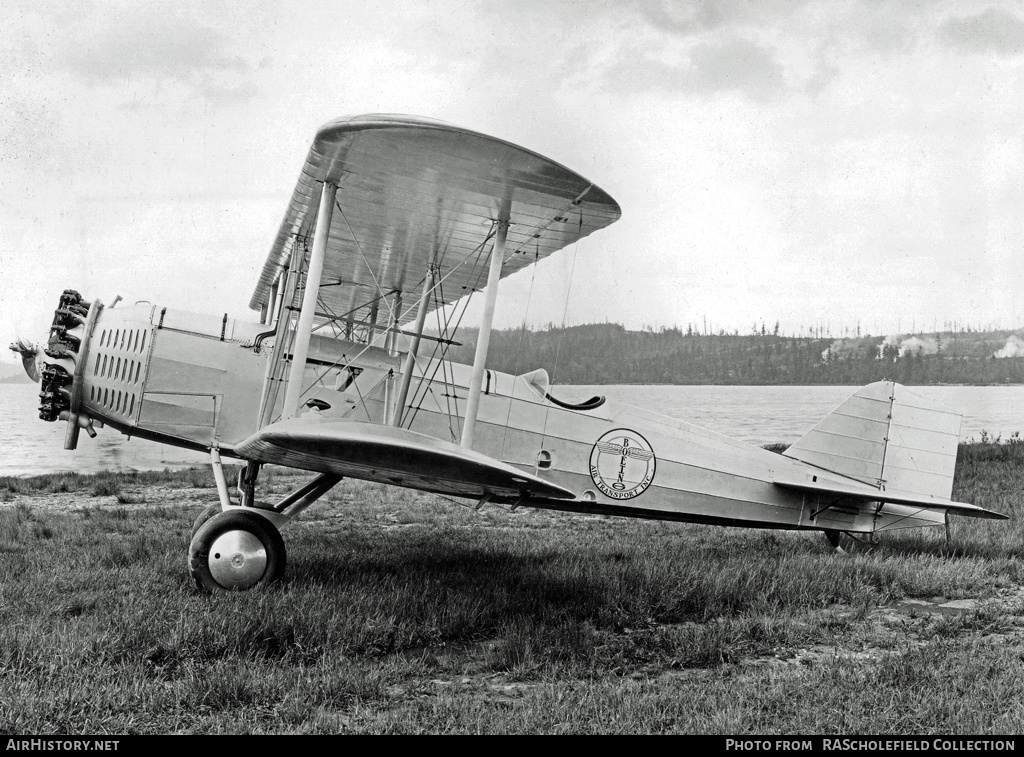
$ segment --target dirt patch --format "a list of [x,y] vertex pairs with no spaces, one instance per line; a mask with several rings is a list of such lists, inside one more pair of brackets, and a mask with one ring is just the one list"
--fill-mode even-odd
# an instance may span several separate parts
[[12,494],[10,498],[0,502],[0,508],[28,507],[39,511],[72,512],[85,508],[104,507],[118,507],[122,508],[171,506],[189,508],[201,508],[218,500],[216,491],[208,488],[178,487],[161,484],[148,484],[136,486],[122,486],[117,495],[93,495],[87,490],[34,494]]
[[858,662],[876,662],[890,655],[900,655],[923,646],[938,636],[966,633],[1002,643],[1024,646],[1024,587],[1014,587],[993,598],[969,598],[950,600],[944,597],[921,599],[906,598],[868,610],[861,618],[853,608],[836,606],[823,611],[844,618],[851,623],[851,632],[844,635],[843,641],[832,645],[816,645],[743,660],[737,665],[741,669],[754,669],[762,667],[812,666],[840,660]]

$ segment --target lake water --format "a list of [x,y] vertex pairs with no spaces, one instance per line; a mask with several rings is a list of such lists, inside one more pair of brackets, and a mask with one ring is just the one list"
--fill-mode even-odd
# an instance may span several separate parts
[[[667,415],[758,445],[794,442],[855,391],[857,387],[731,386],[607,386],[553,387],[553,395],[575,402],[596,394]],[[91,472],[103,470],[155,470],[186,467],[209,463],[207,455],[136,439],[129,439],[110,429],[98,429],[97,438],[91,439],[83,432],[75,452],[63,450],[65,422],[47,423],[38,419],[38,386],[28,384],[0,385],[0,431],[4,432],[0,448],[0,475],[38,474],[68,470]],[[1024,386],[973,387],[969,386],[947,386],[939,387],[914,387],[911,391],[927,399],[963,413],[962,440],[980,439],[982,431],[1007,438],[1014,432],[1024,432]]]

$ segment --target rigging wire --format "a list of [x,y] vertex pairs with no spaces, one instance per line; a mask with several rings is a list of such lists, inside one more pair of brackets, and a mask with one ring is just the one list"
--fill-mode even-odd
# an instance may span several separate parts
[[539,241],[535,250],[535,258],[531,273],[531,279],[526,306],[524,310],[523,323],[520,335],[519,345],[517,349],[515,366],[509,398],[508,408],[502,442],[502,457],[504,457],[512,411],[515,391],[515,383],[521,372],[521,363],[523,355],[527,328],[527,320],[531,305],[536,275],[536,268],[539,261]]
[[[573,244],[573,249],[572,260],[569,279],[567,284],[561,331],[556,346],[556,353],[552,373],[557,376],[557,368],[559,359],[560,349],[562,341],[565,337],[565,325],[572,283],[574,275],[577,253],[582,236],[583,218],[583,210],[581,206],[579,209],[579,224],[577,233],[577,237]],[[542,439],[546,439],[546,431],[550,413],[545,413],[543,426],[541,435]]]
[[[446,403],[448,410],[449,431],[454,441],[458,442],[458,435],[452,427],[453,418],[458,420],[457,393],[454,381],[454,371],[452,371],[452,379],[449,385],[448,380],[449,361],[444,358],[447,353],[447,345],[444,345],[444,355],[437,359],[431,376],[421,383],[414,394],[413,401],[409,404],[413,411],[409,416],[409,429],[422,406],[428,392],[432,392],[431,387],[439,367],[444,367],[445,396],[452,395]],[[448,333],[448,327],[458,311],[458,318],[451,332],[452,336],[457,332],[473,295],[477,290],[483,276],[482,253],[487,241],[495,234],[496,223],[475,251],[475,263],[469,274],[469,280],[476,274],[476,281],[470,288],[469,295],[465,298],[460,312],[457,304],[445,322],[444,333]],[[429,360],[433,361],[442,344],[438,341]],[[443,292],[443,277],[434,292]],[[456,399],[454,416],[451,411],[451,398]],[[463,262],[469,261],[469,256]]]
[[[454,379],[454,370],[450,365],[450,361],[446,360],[447,348],[445,348],[444,354],[435,364],[434,370],[429,379],[422,383],[423,390],[417,401],[414,395],[413,410],[410,419],[410,427],[417,414],[426,398],[427,393],[433,393],[431,386],[437,374],[438,367],[444,367],[443,378],[446,390],[445,395],[448,400],[446,404],[448,412],[449,432],[454,442],[458,442],[458,434],[452,426],[453,420],[458,423],[457,390]],[[476,275],[476,281],[469,287],[470,291],[468,296],[464,300],[460,312],[457,305],[451,315],[447,317],[444,329],[446,333],[451,322],[457,311],[458,316],[452,335],[456,333],[467,310],[473,295],[479,288],[484,273],[483,258],[482,252],[487,240],[496,232],[496,223],[485,240],[478,247],[476,251],[476,261],[469,277]],[[451,399],[455,400],[455,409],[453,414],[451,407]],[[448,374],[451,370],[451,381],[449,385]],[[433,353],[437,355],[437,345]]]
[[582,236],[583,216],[583,212],[581,207],[579,215],[579,223],[577,237],[573,245],[573,252],[569,279],[567,283],[565,301],[560,335],[556,347],[556,353],[552,372],[553,376],[557,376],[557,371],[562,341],[565,337],[566,320],[575,268],[578,249],[580,240]]
[[[493,237],[496,231],[496,226],[492,223],[491,229],[473,252],[449,270],[447,274],[440,278],[434,288],[435,293],[442,284],[444,280],[451,276],[471,259],[476,258],[474,265],[469,274],[469,280],[476,274],[476,282],[471,286],[470,298],[475,289],[479,284],[482,276],[479,272],[480,266],[480,254],[488,241]],[[394,309],[388,299],[388,294],[384,293],[374,276],[374,281],[379,293],[376,297],[340,315],[336,315],[318,294],[317,302],[330,317],[330,320],[316,327],[321,328],[328,323],[332,323],[363,308],[383,300],[393,315]],[[314,378],[312,384],[304,389],[300,395],[300,400],[308,394],[318,383],[323,385],[323,377],[331,370],[342,364],[342,360],[339,359]],[[361,351],[344,363],[344,369],[349,369],[353,361],[355,361],[374,345],[368,341]],[[416,307],[419,303],[409,303],[404,313],[399,313],[399,320],[395,321],[396,325]],[[417,288],[420,288],[426,279],[426,275],[419,280]],[[366,259],[361,249],[359,251],[365,263]],[[338,208],[344,219],[344,213],[339,206]],[[440,344],[438,342],[435,346],[435,353]],[[359,323],[368,323],[365,318]],[[371,277],[374,273],[370,268]],[[346,224],[348,224],[347,218],[345,218]],[[360,395],[361,402],[364,399]],[[373,389],[377,388],[376,384]],[[358,240],[356,242],[358,248]]]
[[394,309],[390,302],[387,301],[387,296],[380,284],[359,242],[359,238],[354,231],[340,203],[336,200],[335,205],[340,213],[348,228],[357,249],[367,267],[367,269],[381,297],[384,301],[389,311],[389,318],[394,318]]

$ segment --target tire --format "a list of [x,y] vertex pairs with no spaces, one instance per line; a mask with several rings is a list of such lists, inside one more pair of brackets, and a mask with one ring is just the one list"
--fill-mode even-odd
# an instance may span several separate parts
[[857,553],[863,554],[874,551],[878,545],[878,538],[874,533],[863,538],[845,531],[825,530],[824,534],[827,540],[837,552],[850,554]]
[[190,541],[194,538],[201,526],[213,517],[223,511],[219,504],[212,504],[205,508],[196,519],[192,527],[190,537]]
[[283,576],[286,563],[285,545],[277,528],[263,516],[242,510],[229,510],[214,515],[199,527],[189,546],[189,571],[197,586],[204,592],[220,592],[243,591],[272,584]]

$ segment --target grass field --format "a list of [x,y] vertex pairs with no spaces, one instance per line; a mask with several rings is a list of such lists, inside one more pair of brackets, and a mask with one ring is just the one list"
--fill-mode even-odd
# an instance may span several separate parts
[[[479,511],[433,496],[346,480],[284,531],[289,563],[286,580],[268,590],[210,597],[197,593],[185,567],[191,521],[217,497],[207,471],[0,479],[0,732],[7,733],[779,733],[1016,733],[1024,730],[1024,444],[962,445],[953,497],[1010,514],[1010,522],[954,518],[948,545],[943,528],[886,536],[880,549],[867,555],[835,555],[820,534],[732,529],[487,507]],[[262,478],[275,493],[291,490],[303,478],[280,473]],[[972,600],[956,611],[938,605],[954,599]]]

